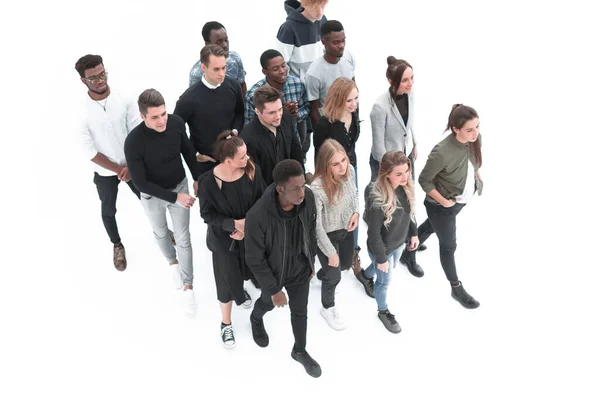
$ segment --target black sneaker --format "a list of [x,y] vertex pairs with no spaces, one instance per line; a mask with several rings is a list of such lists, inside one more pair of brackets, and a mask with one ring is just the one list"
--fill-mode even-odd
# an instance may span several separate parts
[[250,316],[251,327],[252,331],[253,338],[256,344],[261,347],[267,347],[269,343],[269,337],[265,329],[263,321],[256,321]]
[[240,305],[244,308],[247,309],[251,308],[253,303],[252,299],[250,295],[247,291],[248,290],[244,289],[245,301]]
[[367,295],[372,298],[374,298],[374,282],[372,278],[368,278],[365,274],[366,273],[363,269],[360,273],[355,275],[357,279],[363,286]]
[[235,345],[235,341],[234,332],[231,324],[227,325],[221,324],[221,335],[222,343],[225,348],[233,348]]
[[387,330],[391,332],[396,334],[401,332],[401,328],[397,321],[396,320],[394,315],[390,313],[388,309],[384,310],[380,310],[378,313],[378,316]]
[[474,309],[479,307],[480,303],[470,295],[466,291],[463,286],[459,280],[459,286],[451,286],[451,296],[456,300],[464,307],[468,309]]
[[406,265],[409,272],[414,276],[419,278],[424,276],[424,271],[416,261],[416,257],[414,252],[409,252],[406,250],[404,250],[401,256],[400,261],[402,264]]
[[311,376],[316,378],[321,376],[322,371],[320,365],[305,351],[299,354],[292,350],[291,357],[298,362],[303,365],[307,373]]

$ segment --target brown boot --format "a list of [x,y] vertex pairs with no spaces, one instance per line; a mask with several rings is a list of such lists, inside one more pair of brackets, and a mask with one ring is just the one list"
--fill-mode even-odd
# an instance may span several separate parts
[[113,260],[115,268],[119,271],[123,271],[125,270],[127,266],[127,262],[126,257],[124,246],[120,243],[114,245]]
[[169,231],[168,230],[169,234],[169,235],[171,239],[172,244],[175,248],[176,245],[176,242],[174,237],[174,233],[170,230]]
[[359,277],[359,274],[362,275],[363,268],[362,270],[361,263],[359,253],[361,249],[360,248],[355,249],[354,254],[352,266],[353,271],[355,276]]

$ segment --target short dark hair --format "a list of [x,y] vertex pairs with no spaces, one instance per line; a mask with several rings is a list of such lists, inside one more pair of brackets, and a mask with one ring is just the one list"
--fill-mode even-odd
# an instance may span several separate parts
[[152,88],[148,89],[141,93],[138,99],[138,107],[141,114],[146,115],[148,112],[148,108],[153,107],[158,107],[164,105],[165,101],[161,93],[156,90]]
[[262,53],[262,54],[260,58],[260,63],[263,69],[266,69],[269,61],[274,58],[279,57],[283,57],[281,53],[278,51],[273,49],[269,49]]
[[219,57],[226,57],[227,55],[224,49],[220,46],[213,44],[209,44],[204,46],[201,50],[200,55],[200,59],[201,63],[208,67],[210,55],[213,55]]
[[344,30],[343,26],[342,25],[339,21],[335,20],[328,20],[328,21],[324,23],[321,27],[321,36],[322,38],[332,32],[340,32]]
[[271,103],[276,101],[282,98],[282,94],[278,90],[267,84],[260,87],[255,90],[253,96],[253,100],[255,108],[262,112],[264,109],[266,103]]
[[205,42],[206,43],[210,43],[210,37],[211,31],[223,29],[226,30],[224,26],[220,23],[216,21],[210,21],[206,23],[205,24],[202,29],[202,36]]
[[97,55],[87,54],[79,59],[75,64],[75,68],[81,77],[84,78],[85,76],[85,70],[88,69],[94,68],[99,65],[103,64],[103,60],[101,56]]
[[302,165],[298,161],[294,159],[286,159],[279,162],[275,167],[273,171],[273,179],[277,186],[283,186],[287,183],[290,178],[294,177],[303,176],[304,172]]

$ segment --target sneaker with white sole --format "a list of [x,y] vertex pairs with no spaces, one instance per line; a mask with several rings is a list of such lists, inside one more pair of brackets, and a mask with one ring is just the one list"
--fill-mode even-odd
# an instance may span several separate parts
[[191,315],[196,313],[196,304],[194,292],[192,289],[188,289],[183,291],[184,300],[184,304],[186,313]]
[[248,309],[252,307],[253,301],[246,289],[244,289],[245,299],[246,299],[241,305],[243,308]]
[[175,263],[170,266],[172,270],[172,274],[173,284],[174,289],[177,290],[181,289],[183,286],[183,282],[182,280],[180,267],[178,263]]
[[327,309],[323,307],[321,308],[320,313],[326,321],[331,328],[335,330],[342,330],[346,328],[345,322],[339,313],[335,306]]
[[222,343],[225,348],[233,348],[235,345],[235,341],[234,332],[231,324],[227,325],[221,324],[221,335]]

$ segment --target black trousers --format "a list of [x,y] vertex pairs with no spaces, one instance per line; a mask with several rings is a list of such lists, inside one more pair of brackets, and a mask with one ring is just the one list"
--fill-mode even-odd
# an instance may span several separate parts
[[[107,233],[112,243],[117,244],[121,242],[121,239],[118,230],[115,216],[117,211],[116,206],[118,187],[120,181],[117,176],[102,176],[97,173],[94,173],[94,182],[96,186],[101,203],[101,215]],[[127,184],[135,195],[140,199],[140,193],[134,185],[131,179]]]
[[[453,207],[446,208],[441,205],[432,203],[426,200],[424,201],[425,206],[428,217],[418,228],[419,243],[424,243],[432,233],[437,233],[439,244],[440,261],[447,278],[451,282],[456,282],[458,280],[454,255],[457,247],[456,238],[456,217],[463,208],[465,204],[456,203]],[[410,252],[413,258],[415,252]]]
[[322,304],[324,308],[330,308],[335,306],[335,289],[341,279],[341,271],[349,270],[352,266],[354,251],[354,232],[349,232],[344,229],[328,233],[329,238],[336,250],[340,259],[340,263],[338,267],[332,267],[328,265],[328,257],[318,248],[317,254],[322,267],[317,273],[318,277],[322,282],[321,297]]
[[[298,284],[288,285],[284,285],[287,292],[289,305],[291,316],[291,323],[295,341],[293,351],[298,352],[304,352],[306,345],[307,321],[307,310],[310,281],[309,279],[304,282]],[[258,321],[262,320],[263,316],[274,308],[271,297],[264,289],[260,297],[255,303],[251,316],[254,320]]]

